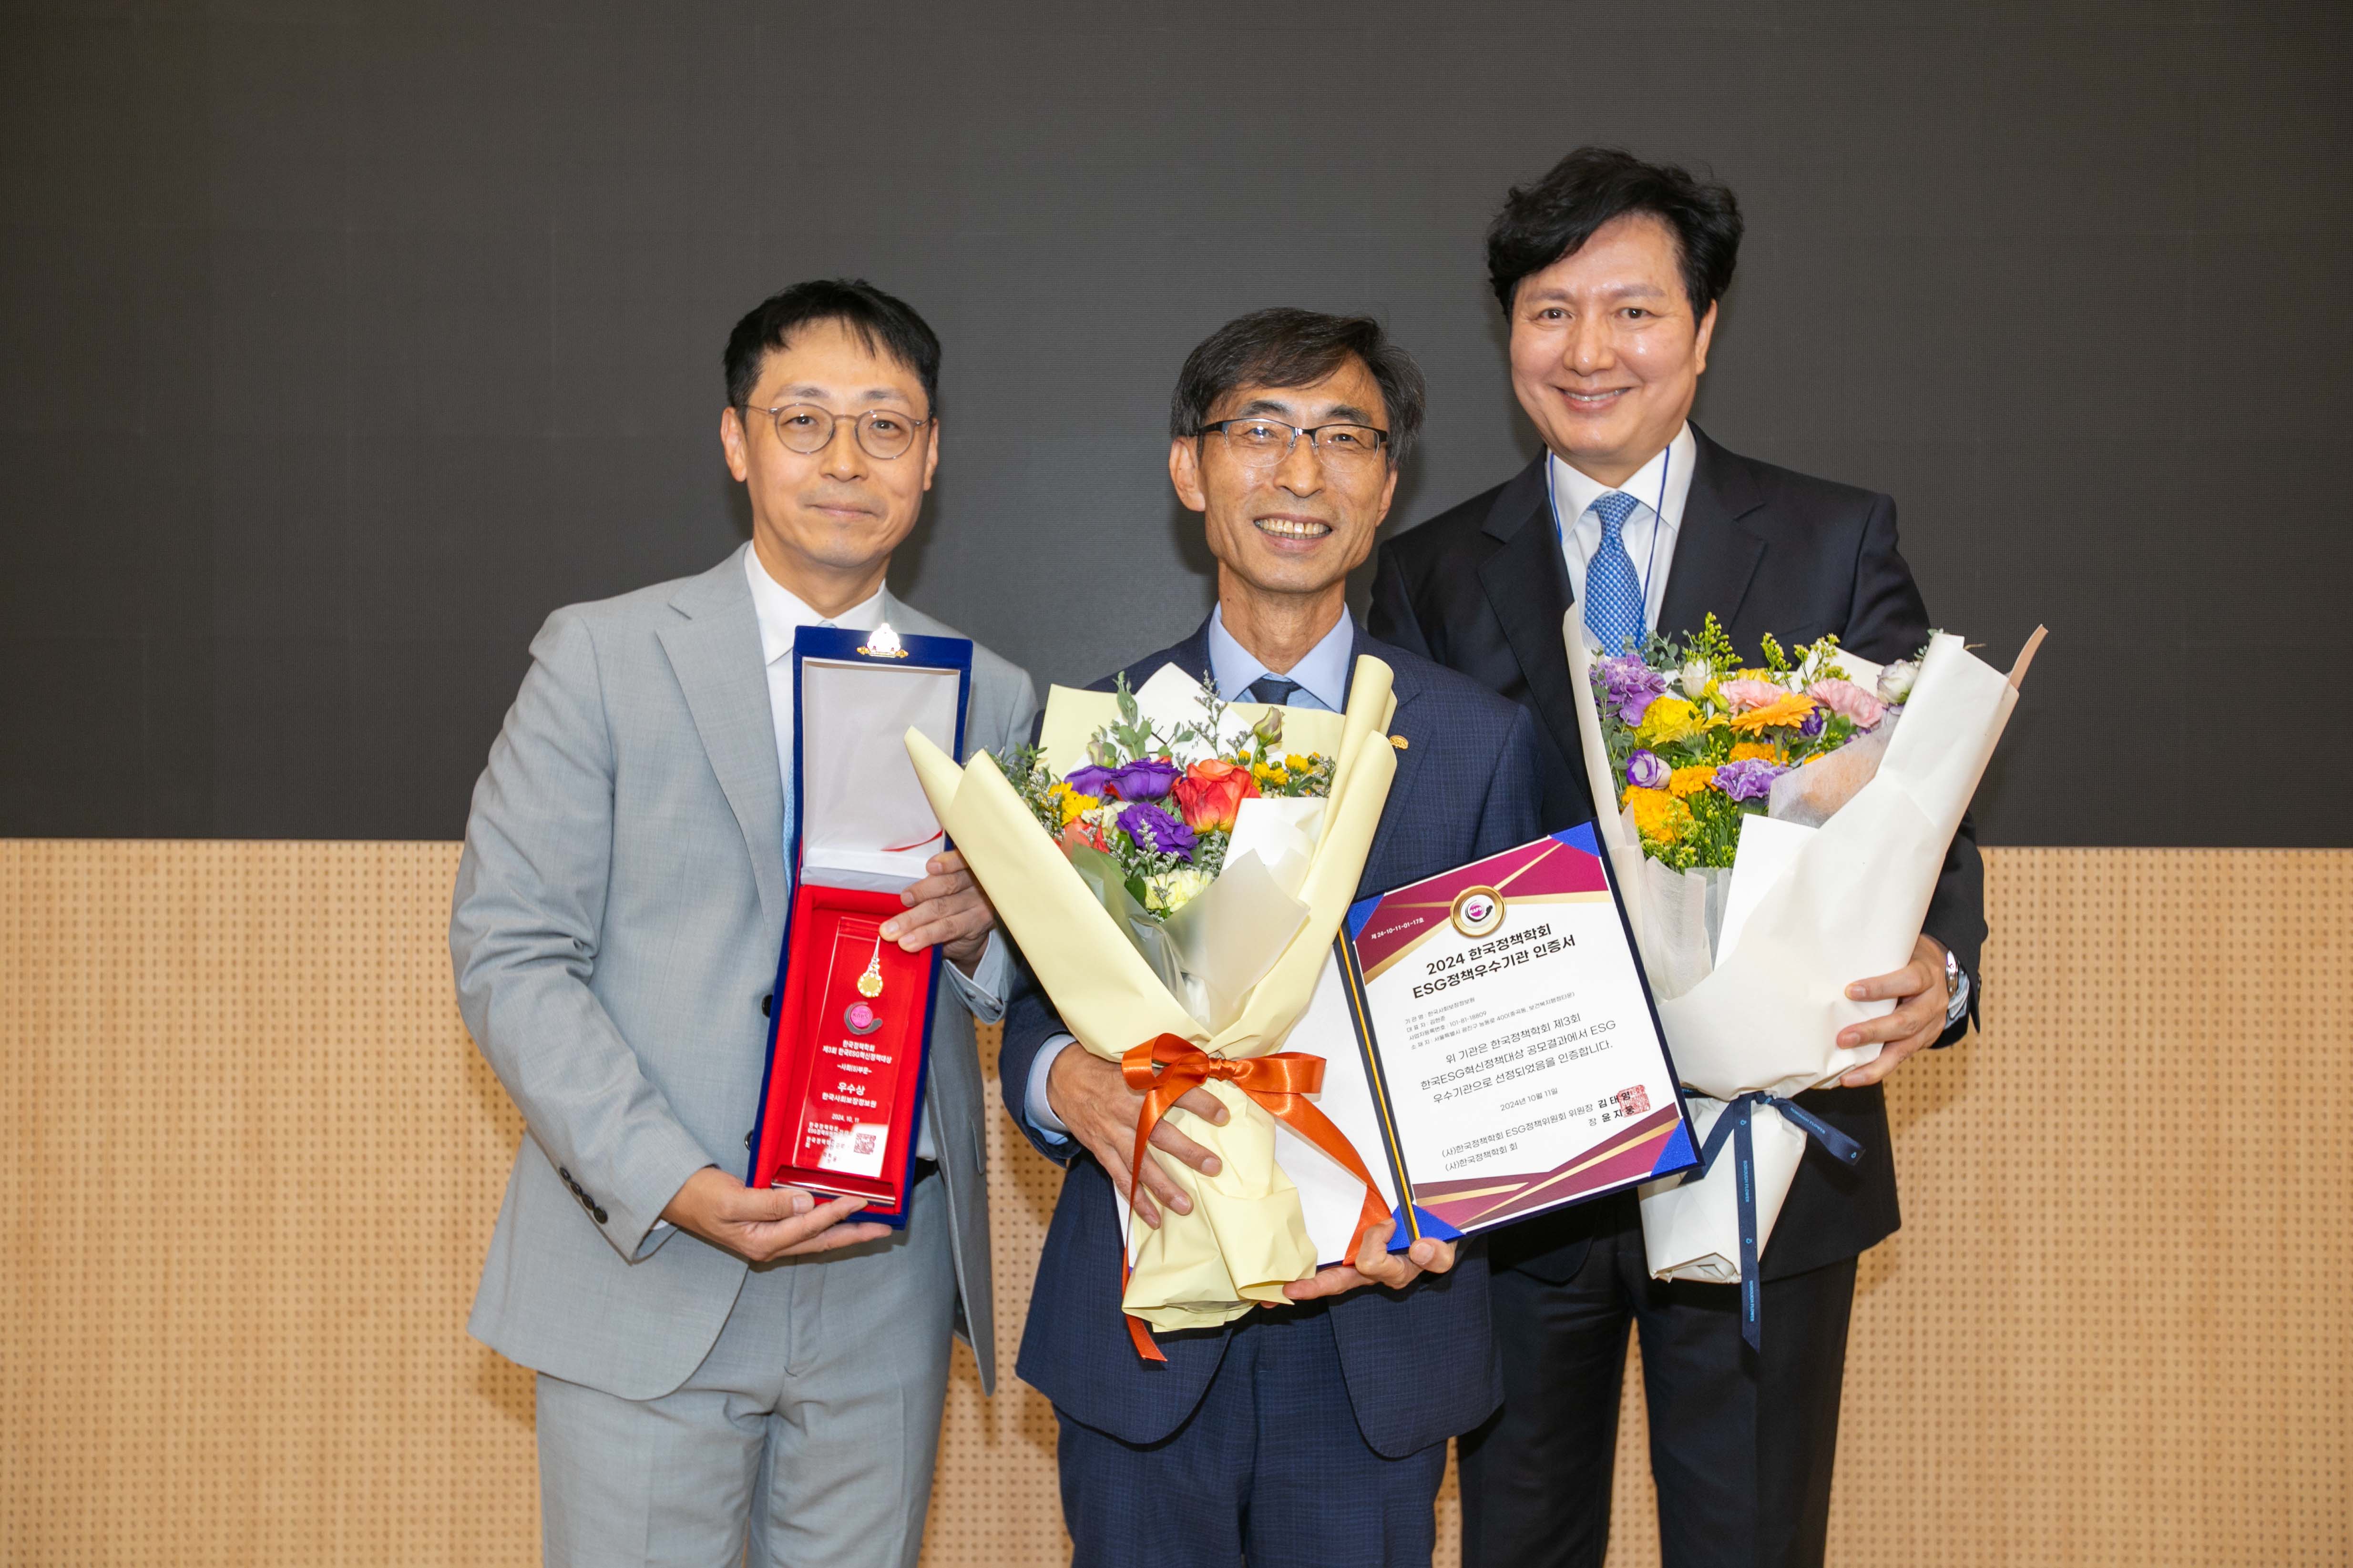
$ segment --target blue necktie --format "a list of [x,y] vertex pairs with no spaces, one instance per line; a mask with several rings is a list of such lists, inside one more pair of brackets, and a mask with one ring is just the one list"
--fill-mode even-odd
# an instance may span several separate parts
[[1261,677],[1248,688],[1246,695],[1250,700],[1278,706],[1289,704],[1293,696],[1300,689],[1298,683],[1271,674]]
[[1630,643],[1638,649],[1647,626],[1642,588],[1624,543],[1623,527],[1639,504],[1633,496],[1612,490],[1599,497],[1590,506],[1602,523],[1602,539],[1586,570],[1584,622],[1606,655],[1615,656],[1627,651]]

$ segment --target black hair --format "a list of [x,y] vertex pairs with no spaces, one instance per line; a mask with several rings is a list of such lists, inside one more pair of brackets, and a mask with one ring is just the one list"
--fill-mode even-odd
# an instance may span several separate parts
[[1491,284],[1508,319],[1520,281],[1577,251],[1603,225],[1630,213],[1647,213],[1663,221],[1675,237],[1683,284],[1695,321],[1723,296],[1733,276],[1744,225],[1736,196],[1724,184],[1704,183],[1680,166],[1645,163],[1623,150],[1588,146],[1571,152],[1534,184],[1513,188],[1487,232],[1487,258]]
[[1353,357],[1365,363],[1380,389],[1388,429],[1387,447],[1391,463],[1401,462],[1413,446],[1422,422],[1426,400],[1424,378],[1411,357],[1388,339],[1379,322],[1367,316],[1336,316],[1293,308],[1277,307],[1251,312],[1228,322],[1196,347],[1185,360],[1171,401],[1170,433],[1176,439],[1199,437],[1218,400],[1241,385],[1301,386],[1322,381]]
[[796,330],[813,321],[836,321],[856,335],[869,350],[896,360],[920,377],[931,418],[938,416],[940,344],[932,329],[910,305],[861,279],[824,279],[796,283],[763,301],[734,324],[724,352],[723,363],[729,405],[744,408],[759,378],[766,353],[786,347]]

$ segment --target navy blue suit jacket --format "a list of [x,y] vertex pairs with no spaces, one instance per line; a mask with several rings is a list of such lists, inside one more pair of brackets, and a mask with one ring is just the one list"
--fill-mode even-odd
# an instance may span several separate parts
[[[1236,1326],[1155,1336],[1166,1363],[1145,1363],[1131,1343],[1120,1305],[1120,1233],[1111,1178],[1076,1141],[1046,1134],[1028,1120],[1026,1089],[1038,1050],[1063,1026],[1035,984],[1022,984],[1008,1008],[999,1068],[1006,1100],[1015,1121],[1042,1152],[1069,1170],[1041,1257],[1018,1365],[1018,1376],[1049,1396],[1061,1415],[1130,1443],[1149,1444],[1173,1434],[1202,1400]],[[1360,884],[1360,898],[1400,886],[1538,837],[1539,769],[1534,720],[1525,709],[1419,656],[1359,634],[1353,653],[1380,658],[1393,670],[1397,710],[1389,731],[1407,740]],[[1485,1256],[1477,1242],[1461,1247],[1455,1269],[1397,1291],[1367,1287],[1328,1302],[1356,1424],[1374,1450],[1397,1458],[1477,1426],[1501,1401],[1501,1384],[1490,1337]],[[1135,688],[1168,662],[1195,676],[1209,669],[1207,624],[1184,642],[1138,661],[1123,672]]]
[[[1890,498],[1759,462],[1728,451],[1694,428],[1698,452],[1660,618],[1662,631],[1689,636],[1713,612],[1739,649],[1754,652],[1768,632],[1791,646],[1833,633],[1857,655],[1882,663],[1914,656],[1932,625],[1909,568],[1897,549],[1894,503]],[[1545,784],[1542,826],[1549,832],[1592,818],[1561,627],[1573,596],[1551,514],[1541,455],[1515,477],[1384,544],[1374,584],[1370,627],[1513,700],[1538,717]],[[1863,1159],[1848,1168],[1810,1144],[1760,1266],[1768,1280],[1853,1257],[1898,1228],[1900,1215],[1883,1089],[1876,1086],[1810,1090],[1799,1102],[1859,1142]],[[1636,1224],[1632,1194],[1559,1210],[1497,1234],[1493,1261],[1562,1284],[1582,1266],[1590,1237]],[[1985,931],[1982,866],[1971,824],[1965,816],[1923,924],[1972,977],[1971,1015],[1983,993],[1976,978]],[[1938,1044],[1966,1033],[1966,1019]]]

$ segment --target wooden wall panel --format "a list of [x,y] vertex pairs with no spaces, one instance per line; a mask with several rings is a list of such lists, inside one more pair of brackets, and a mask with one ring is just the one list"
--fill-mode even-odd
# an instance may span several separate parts
[[[536,1560],[529,1378],[466,1338],[461,1325],[520,1122],[456,1018],[443,941],[453,845],[0,841],[0,1062],[8,1086],[5,1291],[0,1291],[0,1562],[47,1564],[492,1564]],[[1865,1259],[1850,1372],[1831,1557],[1840,1563],[2318,1563],[2348,1561],[2353,1363],[2353,1123],[2341,1086],[2353,1033],[2341,996],[2353,962],[2353,854],[2008,850],[1989,854],[1994,919],[1985,1037],[1899,1072],[1892,1090],[1907,1228]],[[958,1353],[926,1562],[937,1568],[1062,1562],[1049,1409],[1018,1384],[987,1402]],[[991,1118],[1002,1354],[1009,1366],[1057,1173]],[[1657,1562],[1637,1376],[1629,1380],[1612,1567]],[[1449,1489],[1440,1562],[1453,1563]]]

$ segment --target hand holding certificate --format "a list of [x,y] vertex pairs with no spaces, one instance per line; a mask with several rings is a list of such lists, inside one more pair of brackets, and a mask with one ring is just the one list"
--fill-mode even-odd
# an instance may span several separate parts
[[[1394,1245],[1474,1234],[1687,1168],[1694,1161],[1675,1076],[1600,843],[1585,825],[1356,904],[1315,1000],[1291,1043],[1331,1058],[1320,1101],[1325,1112],[1375,1163],[1383,1194],[1403,1224]],[[1327,1258],[1341,1242],[1346,1189],[1327,1160],[1278,1140],[1278,1155],[1299,1186],[1311,1233]]]

